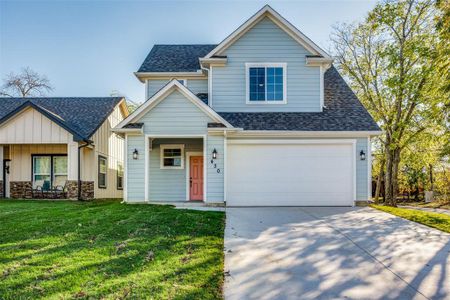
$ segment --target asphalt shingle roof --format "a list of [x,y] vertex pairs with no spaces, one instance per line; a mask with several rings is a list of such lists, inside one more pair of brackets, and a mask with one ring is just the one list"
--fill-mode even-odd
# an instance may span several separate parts
[[325,90],[324,99],[325,108],[320,112],[264,112],[260,113],[254,112],[250,113],[238,112],[219,112],[220,115],[235,127],[242,128],[245,130],[275,130],[298,131],[380,131],[379,127],[335,68],[331,67],[324,75],[324,86]]
[[7,121],[11,117],[26,107],[30,106],[38,110],[52,120],[73,134],[76,139],[89,139],[96,131],[104,121],[111,113],[115,107],[123,98],[121,97],[50,97],[46,98],[0,98],[0,124]]
[[137,72],[194,72],[200,69],[198,57],[203,57],[217,46],[214,44],[168,45],[160,45],[156,45],[155,44]]
[[[221,116],[234,126],[248,130],[270,130],[327,131],[379,131],[380,129],[335,68],[331,67],[324,75],[324,86],[325,90],[324,101],[326,108],[321,112],[310,113],[306,112],[253,112],[249,113],[243,112],[218,112]],[[155,45],[150,52],[138,72],[192,72],[200,69],[199,58],[204,56],[217,46],[210,43],[210,45]],[[207,104],[207,94],[197,96]]]

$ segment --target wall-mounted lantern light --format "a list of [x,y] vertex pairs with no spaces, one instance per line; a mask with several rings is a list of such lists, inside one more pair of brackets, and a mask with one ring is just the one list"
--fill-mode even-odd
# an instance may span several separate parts
[[215,148],[212,152],[212,159],[217,159],[217,151]]
[[139,154],[137,149],[134,149],[133,155],[133,159],[136,160],[138,159],[138,156]]
[[362,149],[360,152],[360,158],[361,160],[365,160],[366,159],[365,154],[365,153]]

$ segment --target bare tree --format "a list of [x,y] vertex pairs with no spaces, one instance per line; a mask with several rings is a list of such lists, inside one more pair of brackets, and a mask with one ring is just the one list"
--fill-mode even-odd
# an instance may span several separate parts
[[46,92],[52,91],[53,89],[48,79],[45,75],[41,75],[31,69],[32,68],[27,67],[22,69],[20,73],[16,74],[12,72],[4,78],[4,82],[1,88],[0,92],[0,96],[15,97],[45,96]]

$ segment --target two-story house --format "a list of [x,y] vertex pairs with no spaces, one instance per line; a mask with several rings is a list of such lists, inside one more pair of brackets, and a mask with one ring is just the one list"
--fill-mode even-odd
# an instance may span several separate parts
[[124,196],[126,202],[162,201],[203,201],[207,203],[225,203],[229,206],[348,206],[370,199],[371,187],[371,166],[370,137],[380,134],[380,129],[334,67],[330,56],[269,6],[265,6],[217,45],[154,45],[136,75],[145,85],[147,101],[115,127],[115,132],[125,137],[125,175]]

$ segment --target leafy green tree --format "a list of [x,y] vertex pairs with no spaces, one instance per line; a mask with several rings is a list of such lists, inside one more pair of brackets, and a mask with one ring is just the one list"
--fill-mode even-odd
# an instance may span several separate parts
[[386,203],[395,206],[398,188],[398,177],[402,151],[419,137],[427,128],[434,126],[435,118],[429,114],[437,110],[442,99],[441,95],[431,91],[436,77],[441,75],[435,72],[438,63],[436,46],[438,39],[435,25],[437,10],[434,2],[430,0],[419,1],[415,0],[389,1],[379,2],[362,23],[356,24],[344,24],[336,26],[332,38],[337,62],[340,69],[348,79],[359,98],[372,114],[385,133],[381,138],[385,155],[385,173],[384,178]]

